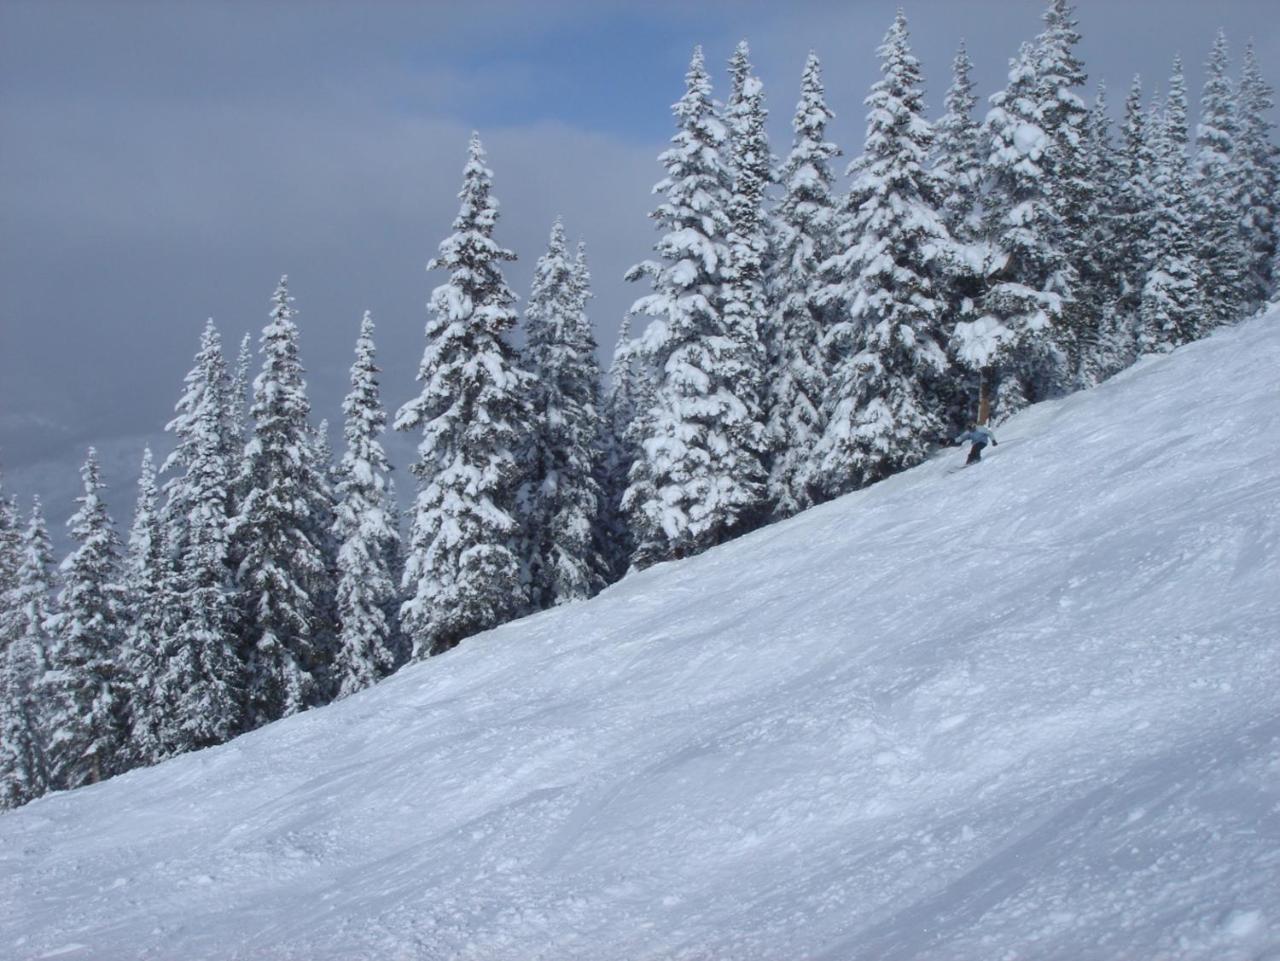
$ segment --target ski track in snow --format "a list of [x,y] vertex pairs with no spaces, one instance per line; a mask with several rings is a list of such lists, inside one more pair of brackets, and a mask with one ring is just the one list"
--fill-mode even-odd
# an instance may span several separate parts
[[341,703],[282,721],[236,741],[0,815],[0,957],[19,959],[512,959],[761,959],[1012,961],[1016,959],[1280,959],[1280,313],[1274,312],[1163,357],[1148,359],[1098,389],[1034,407],[1002,426],[980,469],[949,475],[968,448],[947,449],[921,467],[695,558],[632,575],[597,598],[503,626]]

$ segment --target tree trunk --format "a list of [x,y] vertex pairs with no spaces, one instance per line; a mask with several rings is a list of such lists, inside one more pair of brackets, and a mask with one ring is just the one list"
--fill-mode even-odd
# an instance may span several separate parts
[[979,394],[977,420],[977,424],[981,426],[987,423],[990,413],[990,380],[988,371],[984,370],[979,374]]

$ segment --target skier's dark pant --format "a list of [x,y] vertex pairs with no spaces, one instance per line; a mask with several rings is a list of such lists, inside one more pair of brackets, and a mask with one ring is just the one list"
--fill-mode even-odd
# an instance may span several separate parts
[[966,461],[966,465],[970,465],[979,462],[981,458],[981,452],[985,447],[986,443],[974,443],[971,448],[970,452]]

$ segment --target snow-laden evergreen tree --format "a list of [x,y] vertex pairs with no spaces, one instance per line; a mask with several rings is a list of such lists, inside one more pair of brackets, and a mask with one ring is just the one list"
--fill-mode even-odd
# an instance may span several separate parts
[[949,234],[957,243],[970,243],[979,236],[980,224],[978,215],[983,169],[980,126],[972,114],[977,101],[971,76],[972,64],[962,40],[953,62],[953,77],[944,99],[945,113],[934,126],[935,137],[933,174],[937,183],[942,217]]
[[[152,763],[175,754],[223,742],[237,733],[243,713],[243,664],[233,636],[237,623],[231,572],[231,509],[241,471],[241,417],[233,380],[227,369],[218,330],[209,320],[168,429],[178,437],[163,469],[175,475],[164,485],[167,496],[162,536],[166,563],[157,590],[160,613],[143,624],[143,633],[128,644],[129,658],[138,660],[133,673],[140,692],[145,692],[146,716],[135,722],[135,741],[141,761]],[[160,639],[155,647],[147,648],[148,636]]]
[[1078,274],[1077,301],[1081,322],[1078,329],[1080,353],[1076,367],[1076,381],[1079,386],[1091,386],[1124,368],[1130,362],[1132,341],[1129,321],[1120,314],[1118,307],[1124,291],[1124,275],[1114,262],[1123,232],[1120,215],[1123,180],[1120,158],[1112,139],[1105,85],[1100,82],[1083,131],[1082,155],[1088,189],[1084,194],[1086,206],[1077,229],[1082,231],[1075,241]]
[[239,433],[242,438],[247,438],[250,406],[250,394],[251,388],[250,377],[252,366],[252,335],[246,332],[242,337],[238,350],[235,366],[231,377],[230,398],[229,406],[232,412],[234,423],[240,428]]
[[49,655],[52,648],[51,629],[54,625],[54,551],[45,520],[44,506],[38,497],[32,499],[31,512],[20,536],[17,574],[15,578],[13,637],[25,637],[36,646],[37,660],[43,672],[49,665]]
[[129,683],[129,764],[151,764],[163,757],[158,728],[162,717],[154,708],[157,701],[156,681],[162,671],[168,633],[182,613],[178,606],[182,598],[170,591],[175,575],[165,548],[164,527],[158,503],[156,470],[151,450],[148,446],[144,451],[139,473],[136,506],[128,538],[123,580],[129,615],[121,654],[124,674]]
[[600,485],[604,498],[604,506],[601,530],[601,551],[609,566],[611,580],[619,578],[626,572],[635,547],[634,540],[621,505],[628,483],[628,476],[637,456],[638,418],[652,403],[651,376],[645,365],[640,343],[632,338],[630,313],[623,318],[608,371],[603,396]]
[[505,622],[527,608],[518,551],[519,528],[514,513],[519,473],[515,455],[526,413],[527,375],[506,336],[516,322],[515,297],[504,280],[500,264],[516,257],[492,239],[499,206],[491,194],[492,179],[478,135],[472,134],[453,234],[444,240],[428,268],[448,271],[449,279],[432,292],[424,352],[417,378],[423,385],[420,395],[399,408],[394,428],[421,431],[422,438],[412,470],[418,481],[403,581],[402,629],[412,638],[415,658],[444,652],[468,636]]
[[1187,153],[1186,97],[1180,58],[1175,60],[1168,97],[1162,111],[1154,104],[1151,122],[1153,148],[1151,264],[1140,304],[1139,347],[1143,352],[1168,350],[1202,336],[1207,320],[1201,285],[1202,269],[1197,255],[1194,233],[1191,183]]
[[821,487],[832,496],[873,482],[922,460],[942,428],[932,396],[934,383],[946,366],[945,354],[940,344],[945,307],[935,283],[936,259],[951,246],[927,164],[934,136],[923,111],[919,63],[910,50],[906,19],[900,10],[878,50],[882,75],[865,102],[869,108],[865,152],[851,167],[852,193],[863,198],[852,227],[858,243],[836,255],[824,268],[836,283],[829,296],[841,305],[841,313],[828,336],[847,347],[825,396],[826,426],[815,453]]
[[397,535],[386,543],[385,565],[390,577],[393,589],[384,609],[385,621],[394,627],[391,637],[394,644],[394,660],[397,666],[405,664],[412,655],[412,643],[400,626],[400,608],[402,600],[400,587],[402,583],[405,566],[405,545],[400,526],[400,520],[404,512],[400,511],[398,491],[393,468],[386,478],[385,504],[389,513],[388,520],[389,528]]
[[67,523],[75,546],[60,567],[62,587],[52,625],[54,642],[51,659],[53,670],[46,677],[49,687],[49,756],[52,786],[67,789],[97,782],[122,771],[126,751],[129,695],[122,674],[121,652],[124,615],[118,539],[100,492],[104,489],[95,450],[91,447],[82,470],[83,495],[76,500],[80,506]]
[[17,574],[20,566],[22,534],[15,502],[3,492],[3,484],[0,482],[0,656],[17,631],[13,622],[16,617],[16,602]]
[[335,697],[337,680],[332,671],[339,649],[339,619],[337,602],[338,562],[339,541],[336,534],[338,488],[340,481],[340,467],[335,460],[330,439],[330,426],[327,418],[321,420],[311,435],[314,451],[314,463],[323,482],[319,488],[310,491],[311,539],[320,547],[325,571],[316,582],[312,593],[316,612],[316,630],[313,646],[317,703],[327,703]]
[[235,366],[231,375],[228,399],[228,415],[230,421],[228,463],[232,484],[232,493],[228,503],[228,513],[232,516],[238,513],[243,494],[241,487],[244,449],[250,435],[251,378],[252,360],[252,335],[245,332],[239,345]]
[[374,340],[375,325],[369,312],[363,313],[350,379],[351,389],[343,403],[345,448],[338,474],[335,539],[338,544],[337,612],[339,623],[338,648],[333,670],[337,697],[343,697],[367,687],[393,672],[399,665],[400,650],[396,635],[396,624],[388,615],[398,595],[392,565],[399,536],[396,524],[396,509],[388,485],[391,467],[381,440],[388,419],[381,403]]
[[826,329],[826,313],[817,301],[824,282],[820,267],[835,252],[835,206],[831,161],[841,153],[837,146],[826,140],[826,126],[834,116],[826,103],[819,58],[811,51],[804,67],[801,93],[792,124],[795,139],[779,176],[784,193],[774,213],[774,243],[769,298],[773,306],[770,357],[768,447],[772,451],[768,495],[776,517],[787,517],[813,504],[814,492],[810,489],[811,456],[823,429],[822,403],[824,390],[822,344]]
[[1273,264],[1280,250],[1280,153],[1272,143],[1270,112],[1274,105],[1273,91],[1260,72],[1252,43],[1245,48],[1238,97],[1239,111],[1236,149],[1237,203],[1245,262],[1241,287],[1245,310],[1252,311],[1262,306],[1273,287],[1280,279],[1273,273]]
[[244,665],[234,645],[234,602],[228,565],[230,529],[227,507],[233,485],[223,443],[224,413],[213,401],[217,393],[213,382],[206,384],[205,402],[198,410],[194,423],[192,459],[187,466],[186,480],[193,497],[186,519],[188,553],[170,585],[170,597],[176,591],[175,612],[162,651],[160,670],[154,675],[152,708],[159,758],[222,743],[236,734],[240,728],[244,695]]
[[21,532],[14,587],[11,594],[10,642],[0,656],[0,809],[15,807],[46,793],[51,780],[46,750],[47,734],[41,700],[51,689],[45,680],[51,641],[48,630],[52,617],[52,550],[38,497],[25,530]]
[[1083,65],[1075,51],[1081,39],[1069,0],[1049,0],[1043,16],[1045,30],[1037,37],[1034,51],[1038,125],[1047,139],[1040,163],[1043,169],[1042,186],[1055,214],[1053,222],[1044,226],[1055,231],[1050,240],[1066,260],[1067,269],[1058,272],[1057,288],[1061,296],[1061,313],[1051,333],[1062,355],[1061,387],[1086,386],[1092,380],[1085,366],[1100,339],[1099,314],[1091,308],[1104,296],[1086,291],[1092,257],[1090,212],[1094,207],[1100,188],[1089,163],[1088,112],[1081,95],[1086,79]]
[[599,552],[598,529],[602,521],[603,493],[598,482],[601,426],[599,395],[600,372],[595,357],[596,343],[585,308],[590,291],[584,252],[576,262],[569,257],[562,223],[557,219],[552,229],[547,251],[537,262],[525,317],[526,346],[523,355],[523,367],[533,375],[531,391],[532,423],[525,459],[529,467],[524,520],[531,607],[538,609],[589,597],[605,585],[608,565]]
[[[986,151],[982,128],[973,114],[977,101],[971,76],[972,66],[963,40],[952,63],[952,81],[944,98],[945,112],[935,125],[934,165],[932,173],[940,200],[940,212],[952,243],[940,265],[947,309],[943,324],[945,342],[951,344],[956,323],[975,319],[975,309],[984,291],[989,254],[981,226],[981,201]],[[975,384],[973,372],[955,364],[938,385],[938,400],[943,424],[949,431],[959,427],[970,417]]]
[[54,598],[53,552],[40,498],[36,496],[26,525],[20,535],[18,562],[12,599],[13,618],[11,639],[24,638],[31,647],[39,675],[49,668],[53,642],[51,633],[55,611]]
[[727,132],[714,107],[701,48],[695,50],[686,78],[686,92],[673,107],[679,130],[659,159],[668,174],[654,189],[666,198],[651,215],[664,234],[654,247],[660,258],[644,262],[628,271],[628,279],[649,278],[654,293],[637,301],[632,311],[653,318],[643,335],[643,349],[657,373],[654,404],[639,420],[641,453],[633,466],[623,503],[637,540],[635,562],[641,565],[698,552],[722,542],[755,523],[764,511],[767,477],[760,456],[764,430],[751,396],[739,396],[739,385],[750,382],[757,347],[743,340],[741,325],[727,323],[724,313],[732,176],[724,157]]
[[252,727],[298,712],[315,703],[318,696],[314,645],[321,625],[317,599],[328,574],[321,545],[317,541],[315,493],[328,487],[322,466],[316,463],[315,447],[307,421],[310,409],[298,351],[298,331],[286,280],[282,278],[273,296],[270,318],[261,335],[262,367],[254,382],[253,432],[246,446],[243,468],[244,501],[231,526],[240,560],[238,574],[242,620],[241,655],[246,667],[244,725]]
[[[174,446],[161,467],[161,473],[171,475],[164,487],[166,498],[164,513],[165,535],[171,557],[179,570],[187,555],[190,516],[199,496],[188,476],[193,462],[200,458],[208,458],[210,444],[215,444],[221,483],[227,484],[238,466],[238,440],[232,418],[231,380],[223,354],[221,337],[212,319],[206,322],[191,369],[184,378],[183,390],[175,407],[175,414],[165,428],[176,436]],[[208,430],[213,430],[213,437],[202,434]]]
[[770,313],[764,277],[769,256],[769,242],[765,208],[767,190],[773,179],[773,161],[767,140],[763,85],[753,74],[748,44],[740,41],[730,62],[731,92],[724,110],[727,134],[726,157],[733,183],[726,210],[729,220],[728,261],[725,267],[723,321],[728,336],[739,345],[734,376],[736,397],[746,406],[751,429],[743,433],[742,444],[753,445],[756,457],[764,464],[769,456],[766,426],[770,359],[768,350]]
[[954,329],[952,349],[959,362],[981,378],[977,418],[981,422],[993,412],[1001,418],[1061,388],[1066,361],[1059,350],[1064,299],[1074,287],[1074,273],[1061,244],[1063,232],[1044,165],[1051,143],[1041,124],[1041,84],[1035,48],[1025,44],[1011,63],[1008,86],[994,95],[982,130],[990,149],[985,163],[987,191],[984,200],[984,227],[994,251],[989,282],[974,319],[960,321]]
[[1153,215],[1154,132],[1144,107],[1141,78],[1135,75],[1126,99],[1118,175],[1120,179],[1113,222],[1116,230],[1115,246],[1111,256],[1121,284],[1116,313],[1125,323],[1129,360],[1136,351],[1137,322],[1143,291],[1150,268]]
[[1239,183],[1235,153],[1239,132],[1235,93],[1229,74],[1229,54],[1225,33],[1219,31],[1207,62],[1195,140],[1196,146],[1193,192],[1194,221],[1193,226],[1201,272],[1202,297],[1208,316],[1203,328],[1237,320],[1246,298],[1244,288],[1247,258],[1239,225],[1241,219],[1240,198],[1231,187]]

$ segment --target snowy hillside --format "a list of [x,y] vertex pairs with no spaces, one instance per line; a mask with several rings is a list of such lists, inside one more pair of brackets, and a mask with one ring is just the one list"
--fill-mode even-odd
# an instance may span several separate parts
[[594,600],[512,623],[344,702],[266,727],[237,741],[0,816],[0,957],[87,959],[689,959],[1280,959],[1280,314],[1274,313],[1137,366],[1099,389],[1031,409],[1005,425],[981,466],[952,474],[964,452],[949,449],[924,466],[698,557],[632,575]]

